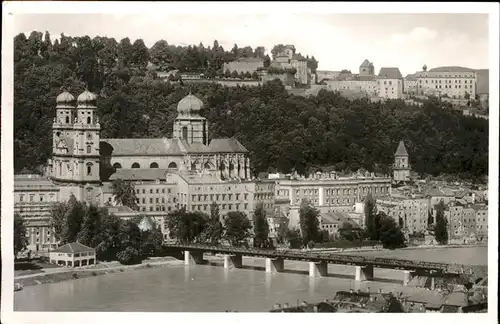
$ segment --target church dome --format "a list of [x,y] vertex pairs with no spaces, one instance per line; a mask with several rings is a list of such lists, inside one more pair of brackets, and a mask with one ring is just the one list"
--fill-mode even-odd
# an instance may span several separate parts
[[177,108],[178,113],[183,115],[190,114],[198,114],[203,108],[203,102],[198,98],[190,93],[185,97],[178,103]]
[[63,92],[57,96],[56,101],[56,103],[69,103],[74,101],[75,100],[74,96],[70,93],[66,91]]
[[79,95],[77,99],[78,103],[83,103],[92,102],[97,100],[97,95],[93,94],[95,93],[90,92],[87,90],[84,91],[84,92]]

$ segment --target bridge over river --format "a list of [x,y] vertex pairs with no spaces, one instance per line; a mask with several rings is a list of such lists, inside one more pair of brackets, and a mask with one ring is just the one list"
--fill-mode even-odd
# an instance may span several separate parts
[[239,268],[243,267],[242,256],[260,257],[266,259],[265,271],[269,273],[282,272],[284,268],[284,260],[292,260],[309,262],[309,276],[314,277],[328,275],[328,263],[355,266],[355,281],[374,280],[373,268],[397,269],[403,271],[404,275],[403,281],[405,285],[416,275],[433,277],[458,276],[473,276],[475,266],[410,260],[354,255],[315,252],[292,250],[272,250],[252,248],[245,248],[219,245],[181,244],[167,244],[166,247],[183,252],[186,265],[204,263],[203,256],[204,252],[224,254],[224,268]]

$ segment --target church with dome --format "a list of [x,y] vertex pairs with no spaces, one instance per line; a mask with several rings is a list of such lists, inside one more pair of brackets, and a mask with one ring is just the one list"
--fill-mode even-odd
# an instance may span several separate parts
[[[98,206],[106,206],[109,213],[123,219],[128,219],[141,215],[147,217],[160,227],[166,240],[169,235],[165,220],[171,212],[181,208],[210,214],[210,207],[213,202],[218,204],[221,216],[232,211],[240,211],[252,220],[256,205],[262,203],[270,216],[274,209],[275,185],[273,180],[257,180],[252,177],[247,149],[235,138],[208,138],[208,121],[200,115],[204,105],[201,100],[190,93],[178,103],[172,138],[101,138],[101,127],[97,113],[97,95],[86,90],[76,98],[66,90],[56,98],[56,111],[52,127],[53,136],[52,157],[48,161],[44,176],[31,174],[14,174],[14,211],[25,219],[28,235],[28,249],[35,252],[53,249],[58,245],[50,221],[53,203],[68,201],[72,194],[78,200]],[[116,201],[111,183],[118,179],[133,182],[138,207],[134,210]],[[110,174],[103,170],[113,170]]]
[[94,201],[96,189],[108,180],[100,178],[100,166],[104,164],[112,166],[115,172],[110,179],[136,180],[130,175],[180,173],[203,173],[221,181],[242,181],[251,179],[250,163],[247,149],[235,138],[208,139],[208,121],[199,114],[203,108],[202,100],[190,93],[177,104],[178,115],[174,122],[172,138],[100,138],[101,125],[96,114],[97,96],[86,89],[76,100],[67,90],[56,98],[56,116],[53,123],[53,156],[48,162],[47,176],[61,188],[61,197],[68,197],[72,194],[80,200]]

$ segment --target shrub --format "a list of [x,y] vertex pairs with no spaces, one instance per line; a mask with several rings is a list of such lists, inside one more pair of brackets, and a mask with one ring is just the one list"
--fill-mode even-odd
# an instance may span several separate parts
[[127,247],[126,249],[122,251],[117,254],[117,258],[120,263],[124,265],[128,265],[137,264],[141,263],[141,256],[138,250],[132,247]]

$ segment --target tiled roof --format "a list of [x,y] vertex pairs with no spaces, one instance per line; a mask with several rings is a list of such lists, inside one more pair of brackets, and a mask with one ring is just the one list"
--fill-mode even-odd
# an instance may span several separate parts
[[303,61],[307,61],[306,57],[305,59],[301,54],[295,54],[294,56],[293,54],[292,60]]
[[370,63],[366,58],[361,65],[360,67],[370,67]]
[[52,183],[48,178],[39,176],[28,177],[24,175],[14,175],[14,191],[39,190],[49,190],[58,191],[61,189]]
[[467,294],[467,292],[459,291],[455,291],[451,293],[445,298],[444,304],[454,306],[458,306],[463,307],[461,306],[466,306],[469,304]]
[[429,70],[429,72],[474,72],[474,70],[469,68],[457,66],[444,66],[440,67],[437,67]]
[[148,180],[165,179],[168,171],[167,169],[158,169],[154,168],[152,169],[118,169],[115,173],[111,175],[109,179],[112,181],[117,179],[128,180]]
[[412,81],[417,81],[417,78],[415,74],[408,74],[405,78],[405,80]]
[[179,142],[177,139],[159,138],[149,139],[127,138],[125,139],[101,139],[101,143],[106,143],[112,146],[112,156],[125,156],[158,155],[181,155],[182,152],[179,146]]
[[74,243],[69,243],[62,246],[56,249],[50,251],[52,252],[65,253],[70,253],[91,252],[96,250],[92,248],[79,243],[80,242],[72,242]]
[[395,156],[408,156],[408,153],[406,149],[403,141],[400,141],[396,151]]
[[379,72],[378,76],[379,78],[392,79],[401,79],[403,78],[398,68],[396,67],[382,67]]
[[201,143],[195,143],[189,144],[186,140],[182,139],[183,140],[179,140],[181,151],[188,153],[207,153],[211,152],[211,149],[207,146]]
[[216,153],[246,153],[249,151],[235,138],[224,138],[220,139],[212,139],[209,145],[211,152]]

